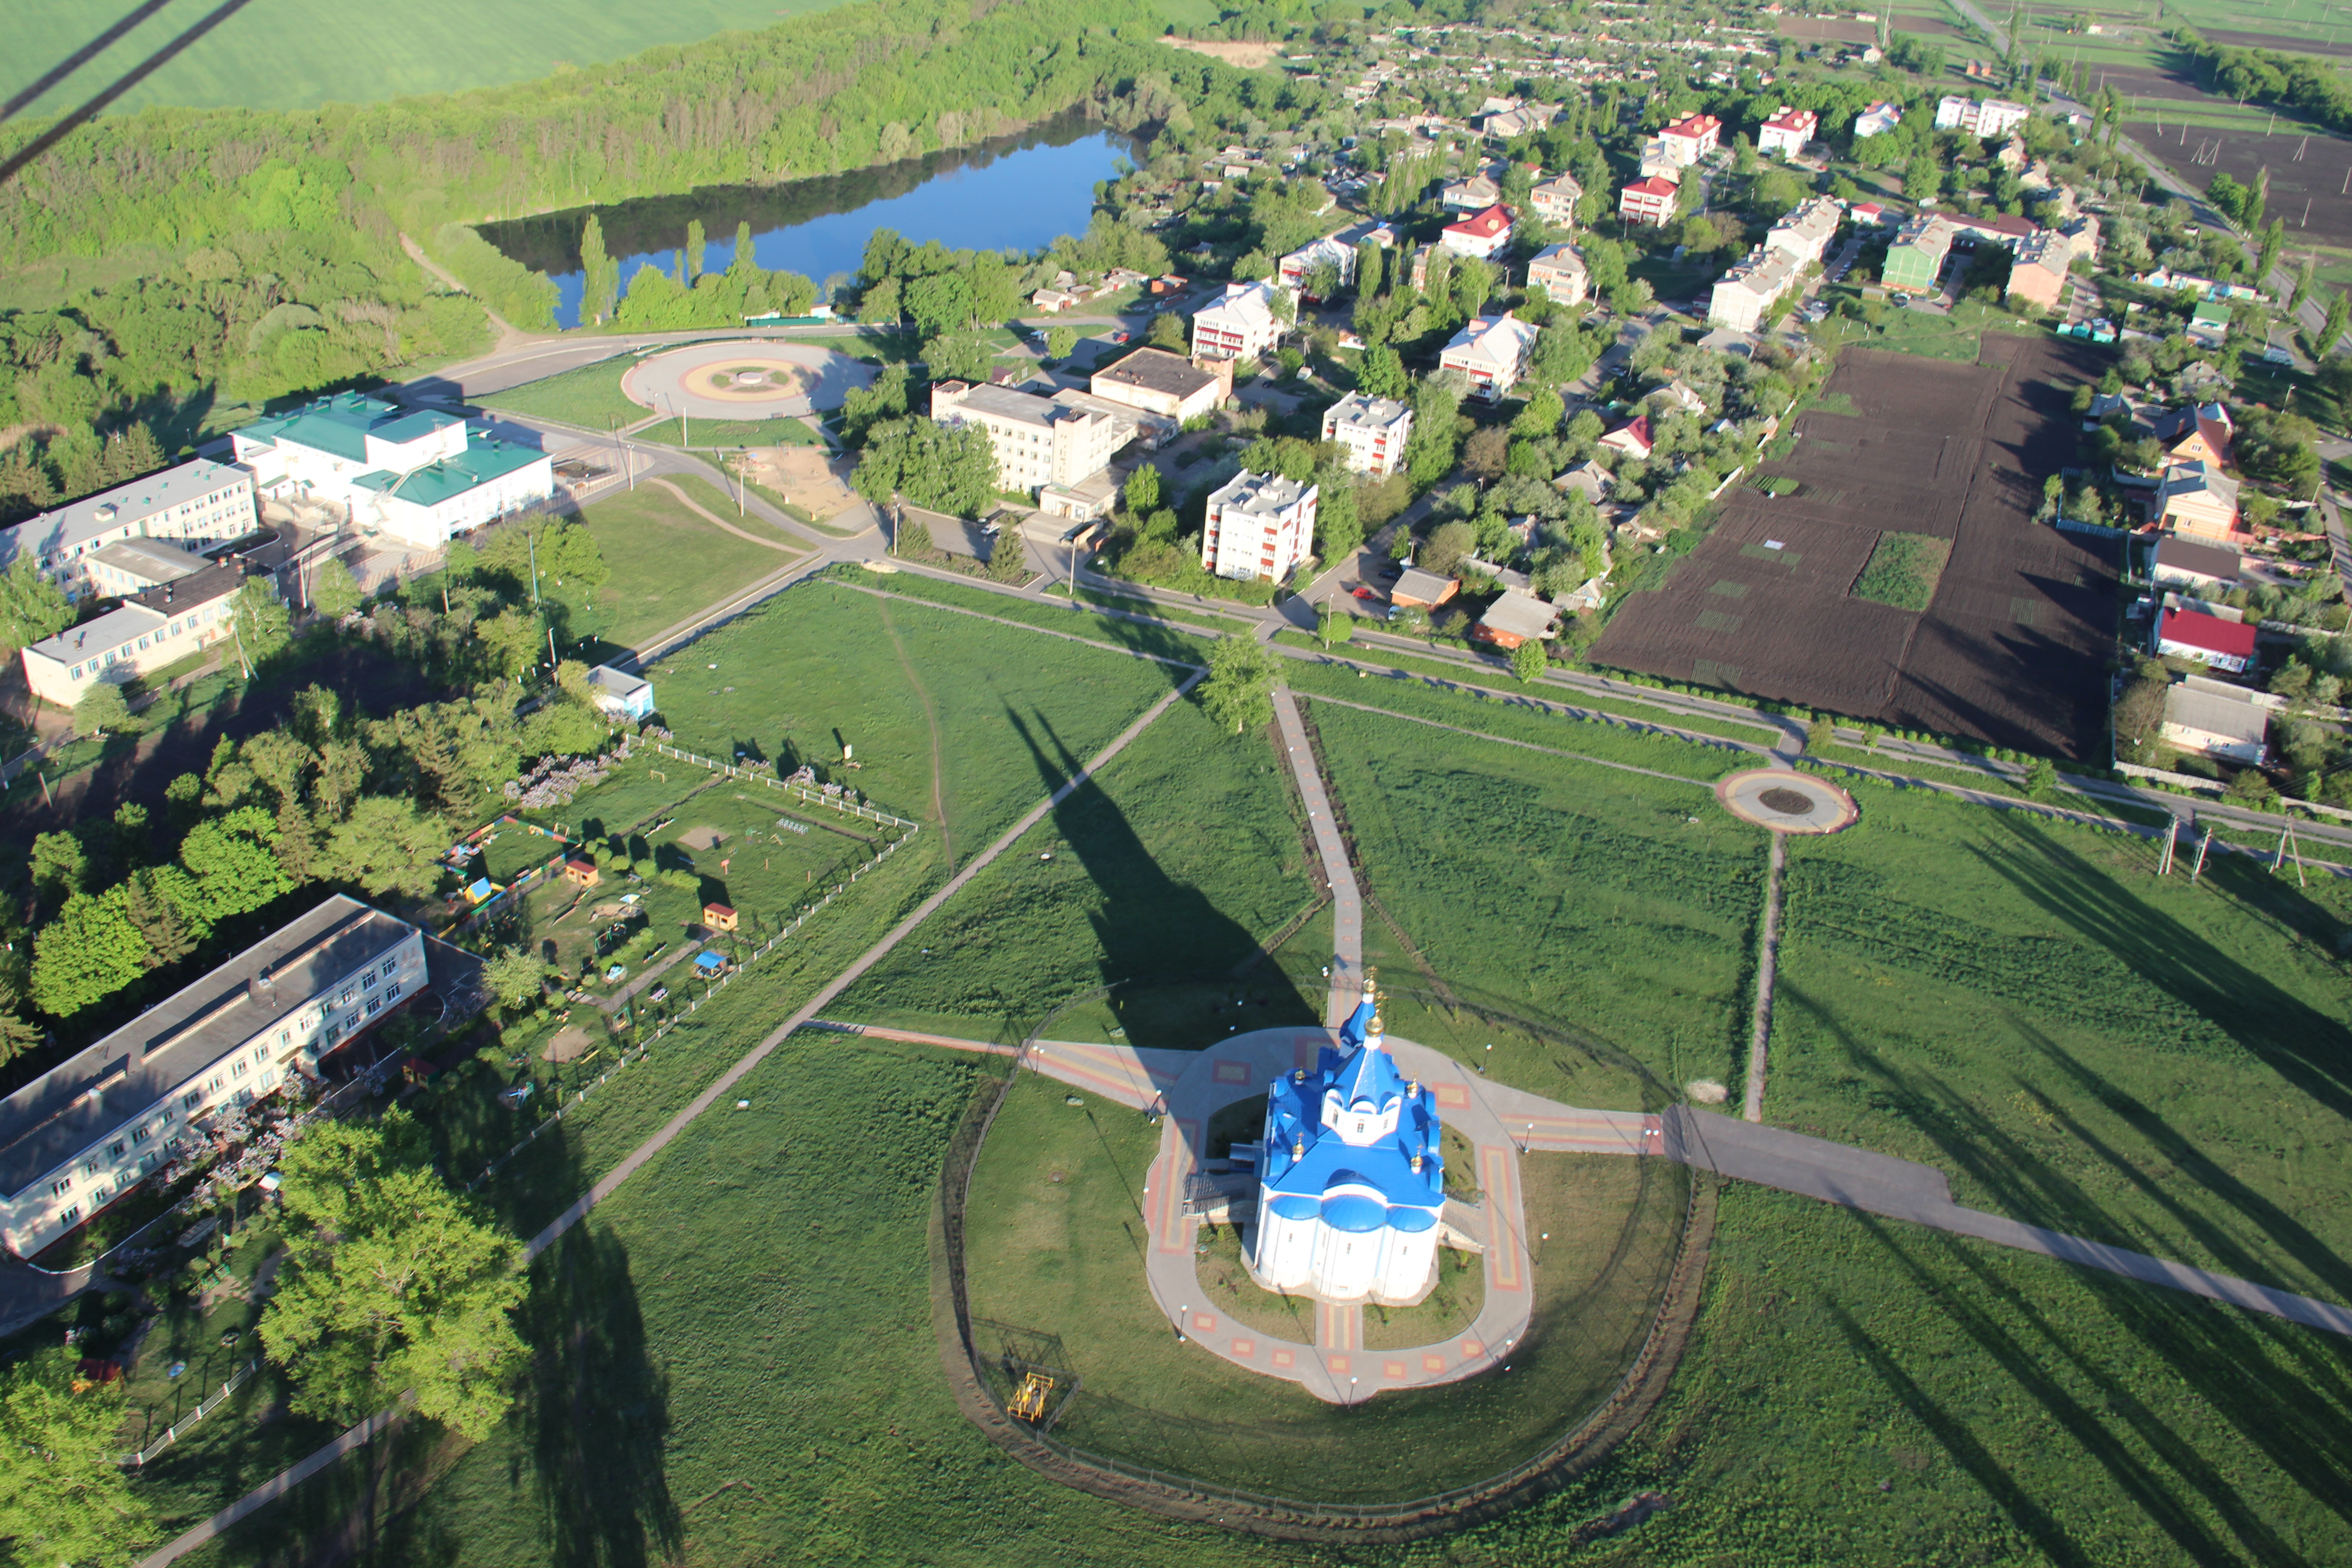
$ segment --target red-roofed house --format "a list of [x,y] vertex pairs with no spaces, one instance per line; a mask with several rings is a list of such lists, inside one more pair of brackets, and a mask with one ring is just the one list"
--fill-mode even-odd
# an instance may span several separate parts
[[1623,453],[1640,459],[1647,459],[1654,443],[1647,416],[1638,416],[1606,434],[1599,443],[1601,447]]
[[1815,111],[1795,110],[1782,104],[1773,116],[1759,126],[1756,142],[1758,152],[1766,154],[1779,153],[1792,156],[1799,154],[1807,143],[1818,138],[1819,118]]
[[1484,259],[1490,258],[1508,244],[1514,233],[1514,216],[1510,208],[1497,205],[1443,228],[1439,243],[1446,249]]
[[1687,167],[1719,148],[1721,121],[1714,116],[1694,113],[1666,126],[1659,133],[1658,138],[1669,158],[1681,167]]
[[1849,215],[1857,226],[1874,227],[1885,226],[1886,210],[1882,204],[1867,202],[1853,205],[1849,207]]
[[1620,216],[1627,221],[1652,226],[1662,226],[1673,220],[1679,194],[1678,184],[1662,175],[1654,174],[1627,184],[1621,193]]
[[2258,629],[2252,625],[2230,621],[2195,611],[2169,610],[2159,613],[2157,632],[2157,653],[2194,660],[2217,668],[2242,674],[2253,660]]

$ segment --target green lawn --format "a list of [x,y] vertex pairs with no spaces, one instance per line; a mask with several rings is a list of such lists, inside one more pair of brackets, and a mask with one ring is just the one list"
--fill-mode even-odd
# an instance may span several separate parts
[[646,417],[652,411],[625,396],[621,389],[622,377],[635,360],[632,354],[621,353],[598,362],[473,400],[487,407],[564,422],[593,430],[625,427]]
[[[110,107],[122,113],[154,105],[283,110],[455,91],[543,77],[564,67],[612,61],[660,44],[686,44],[730,29],[763,29],[788,16],[826,8],[829,0],[683,0],[656,8],[604,0],[567,6],[557,22],[532,8],[485,8],[457,0],[417,0],[393,12],[315,0],[257,0],[127,92]],[[0,69],[0,94],[11,94],[91,40],[115,16],[99,16],[73,0],[22,0],[10,9],[10,48]],[[33,113],[55,113],[79,103],[175,38],[211,9],[194,0],[178,0],[136,27],[30,108]]]
[[[1101,984],[1229,974],[1316,898],[1281,755],[1262,732],[1223,733],[1194,701],[1174,707],[1099,776],[1072,796],[835,1005],[841,1017],[917,1026],[961,1037],[1020,1041],[1057,1004]],[[1136,1045],[1197,1047],[1233,1022],[1230,1016],[1213,1024],[1132,1025]],[[1311,1021],[1318,1010],[1286,984],[1262,1001],[1264,1021]]]
[[646,427],[634,438],[668,446],[690,446],[697,448],[745,447],[821,446],[820,439],[803,420],[790,416],[751,421],[688,420],[684,440],[676,424],[667,420]]
[[1961,1203],[2332,1300],[2352,1300],[2352,1226],[2340,1197],[2352,1184],[2352,1154],[2340,1136],[2346,1059],[2352,1058],[2352,975],[2343,957],[2352,929],[2352,889],[2331,878],[2302,889],[2235,857],[2216,859],[2200,885],[2152,876],[2158,847],[2142,840],[1961,806],[1923,794],[1864,785],[1862,826],[1834,838],[1793,840],[1767,1119],[1946,1168]]
[[[632,490],[616,490],[583,509],[581,517],[602,551],[612,575],[594,594],[604,640],[614,647],[632,647],[790,563],[794,557],[728,533],[691,512],[662,486],[647,481]],[[702,486],[695,499],[714,513],[719,510],[717,493]]]

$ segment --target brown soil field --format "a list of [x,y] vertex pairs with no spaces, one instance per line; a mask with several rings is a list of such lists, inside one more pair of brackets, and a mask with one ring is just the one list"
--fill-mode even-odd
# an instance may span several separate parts
[[[2191,126],[2166,123],[2159,138],[2156,121],[2135,121],[2126,125],[2126,133],[2152,154],[2160,157],[2183,182],[2202,190],[2220,171],[2250,184],[2264,166],[2270,173],[2268,216],[2284,219],[2291,244],[2305,240],[2336,246],[2352,246],[2352,198],[2344,194],[2348,176],[2352,176],[2352,142],[2324,132],[2281,128],[2270,134]],[[2209,163],[2192,163],[2200,144],[2209,149]]]
[[1168,37],[1160,40],[1173,47],[1204,54],[1240,69],[1255,69],[1269,64],[1283,54],[1280,46],[1265,42],[1239,42],[1204,41]]
[[1865,44],[1876,42],[1876,28],[1874,24],[1845,18],[1817,18],[1783,16],[1776,20],[1780,36],[1805,40],[1827,40]]
[[[1824,392],[1850,398],[1854,416],[1813,410],[1799,416],[1793,455],[1759,470],[1797,479],[1798,490],[1776,500],[1743,484],[1727,493],[1719,524],[1657,592],[1634,595],[1620,608],[1594,652],[1595,662],[1888,723],[2089,761],[2099,749],[2116,603],[2115,547],[2034,523],[2042,479],[2073,459],[2072,386],[2100,373],[2106,356],[2077,345],[1988,332],[1975,365],[1869,350],[1846,350]],[[1884,528],[1951,540],[1953,552],[1927,612],[1914,613],[1849,595]]]
[[2325,55],[2352,55],[2352,41],[2324,38],[2320,40],[2262,33],[2200,29],[2200,36],[2210,42],[2238,47],[2249,47],[2291,54]]
[[1960,28],[1942,18],[1921,16],[1895,14],[1890,22],[1890,31],[1913,33],[1924,36],[1964,38],[1968,37]]

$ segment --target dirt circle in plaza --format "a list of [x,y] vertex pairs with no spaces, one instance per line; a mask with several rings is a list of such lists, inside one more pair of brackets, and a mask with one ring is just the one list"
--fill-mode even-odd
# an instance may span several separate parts
[[691,345],[646,357],[629,368],[623,377],[623,391],[631,400],[658,414],[733,421],[797,416],[840,406],[849,389],[871,383],[877,367],[812,343],[752,340]]
[[1726,777],[1716,786],[1719,802],[1736,816],[1781,833],[1824,834],[1841,831],[1858,818],[1858,807],[1850,794],[1815,776],[1788,769],[1766,768],[1747,771]]

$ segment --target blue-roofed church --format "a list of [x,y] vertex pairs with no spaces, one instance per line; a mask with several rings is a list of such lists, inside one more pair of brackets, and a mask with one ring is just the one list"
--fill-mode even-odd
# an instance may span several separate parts
[[1404,1077],[1384,1046],[1375,984],[1369,974],[1361,1003],[1339,1030],[1338,1046],[1321,1047],[1314,1072],[1299,1069],[1272,1081],[1262,1143],[1234,1146],[1236,1159],[1255,1161],[1260,1187],[1251,1265],[1260,1283],[1272,1289],[1339,1302],[1407,1303],[1424,1297],[1435,1279],[1440,1217],[1445,1202],[1440,1125],[1430,1089]]

